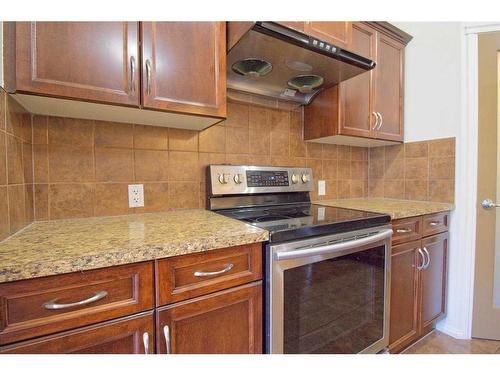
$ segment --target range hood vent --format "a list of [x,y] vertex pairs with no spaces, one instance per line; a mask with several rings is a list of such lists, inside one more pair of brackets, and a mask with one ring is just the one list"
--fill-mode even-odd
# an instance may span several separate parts
[[320,91],[374,68],[376,64],[371,60],[342,49],[329,43],[296,31],[273,22],[256,22],[228,52],[227,85],[230,89],[243,92],[306,105],[317,95]]

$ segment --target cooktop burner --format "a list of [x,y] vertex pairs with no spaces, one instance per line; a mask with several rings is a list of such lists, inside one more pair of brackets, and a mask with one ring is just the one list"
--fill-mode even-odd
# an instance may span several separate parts
[[278,242],[292,240],[313,236],[327,234],[332,234],[383,225],[390,223],[390,216],[376,213],[317,205],[315,204],[304,203],[302,204],[290,204],[268,207],[262,207],[242,208],[218,210],[217,212],[223,215],[246,222],[252,225],[268,230],[270,234],[270,242]]

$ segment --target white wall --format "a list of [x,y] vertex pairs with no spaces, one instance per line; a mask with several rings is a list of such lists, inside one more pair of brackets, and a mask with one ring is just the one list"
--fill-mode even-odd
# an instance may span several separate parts
[[459,127],[460,115],[460,61],[461,57],[460,40],[460,23],[442,22],[394,22],[393,24],[413,36],[405,51],[406,56],[405,63],[405,142],[457,136]]

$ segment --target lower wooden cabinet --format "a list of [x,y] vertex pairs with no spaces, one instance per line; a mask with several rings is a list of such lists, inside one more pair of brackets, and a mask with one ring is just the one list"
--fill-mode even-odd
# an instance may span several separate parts
[[[444,315],[445,311],[448,241],[449,235],[447,231],[414,241],[403,243],[392,247],[391,264],[391,296],[389,349],[391,353],[399,352],[412,343],[432,330],[437,320]],[[398,228],[412,223],[408,218],[393,223],[393,228]],[[423,219],[424,223],[432,215],[425,215]],[[414,238],[419,232],[413,231],[414,235],[407,238]],[[423,222],[420,217],[418,221]],[[395,240],[400,241],[401,237]]]
[[7,354],[149,354],[154,353],[154,323],[153,312],[151,311],[129,317],[116,320],[62,333],[20,343],[0,349],[0,353]]
[[262,281],[248,284],[161,308],[157,310],[156,322],[157,336],[157,353],[180,354],[231,354],[262,353]]

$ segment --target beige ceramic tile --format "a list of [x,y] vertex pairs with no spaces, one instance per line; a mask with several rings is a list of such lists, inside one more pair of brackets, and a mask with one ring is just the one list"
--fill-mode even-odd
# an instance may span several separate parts
[[94,193],[95,189],[94,184],[88,183],[83,184],[51,184],[49,187],[49,205],[50,219],[76,218],[93,216],[94,200]]
[[168,151],[158,150],[134,150],[134,167],[135,181],[139,182],[152,181],[167,181],[169,174],[169,166]]
[[228,101],[227,106],[227,118],[224,122],[224,125],[228,127],[244,127],[242,128],[248,127],[249,121],[249,105],[244,103],[237,103]]
[[249,152],[249,129],[247,128],[228,127],[226,130],[226,153],[231,154],[244,154]]
[[35,202],[34,207],[34,217],[35,221],[41,221],[49,219],[49,207],[48,194],[49,190],[48,188],[48,184],[34,184],[34,198]]
[[7,172],[8,172],[7,176],[8,184],[19,184],[24,183],[24,170],[23,165],[22,146],[22,142],[17,138],[7,133]]
[[412,200],[420,200],[424,201],[428,200],[428,181],[426,178],[425,180],[419,179],[414,180],[406,179],[405,182],[405,199]]
[[[8,194],[6,186],[0,186],[0,241],[9,236],[10,232],[9,226],[9,222],[8,199]],[[0,95],[1,97],[1,92]]]
[[294,157],[305,157],[306,155],[306,144],[303,140],[301,134],[292,132],[290,134],[290,155]]
[[126,148],[133,148],[134,143],[133,134],[133,125],[129,124],[111,122],[101,121],[95,121],[95,147],[104,146]]
[[444,138],[446,139],[441,139],[429,141],[429,157],[455,157],[455,138]]
[[169,203],[170,199],[169,194],[169,185],[166,183],[144,183],[144,192],[145,206],[142,208],[136,208],[135,211],[136,213],[149,212],[154,212],[165,211],[169,209]]
[[214,152],[223,153],[225,152],[226,138],[226,127],[216,125],[204,130],[199,133],[199,152]]
[[290,112],[282,110],[269,110],[269,117],[270,127],[271,131],[283,131],[290,132]]
[[134,148],[139,149],[166,150],[168,149],[168,128],[160,127],[149,126],[139,125],[134,125]]
[[169,207],[174,209],[179,208],[198,208],[199,204],[199,184],[195,182],[173,182],[169,184],[169,198],[170,200]]
[[270,131],[266,131],[262,129],[258,129],[250,128],[249,131],[249,153],[252,155],[270,155],[270,148],[271,136]]
[[407,143],[404,145],[405,151],[405,158],[417,158],[428,157],[428,144],[427,140],[422,142],[415,142]]
[[48,117],[43,115],[33,115],[33,144],[48,144]]
[[71,145],[49,145],[49,178],[50,182],[85,182],[94,180],[93,155],[93,149],[91,148],[75,147]]
[[271,132],[271,155],[290,156],[290,145],[289,132],[279,131]]
[[94,122],[91,120],[76,119],[57,117],[48,117],[48,143],[54,145],[67,145],[85,147],[92,147],[94,144],[93,130],[94,126]]
[[199,132],[190,130],[169,128],[168,130],[169,142],[169,150],[184,151],[198,151],[198,136]]
[[95,169],[96,181],[101,182],[126,182],[133,181],[134,150],[130,149],[101,147],[96,147],[95,152]]
[[437,158],[429,158],[429,179],[453,179],[455,175],[455,157],[443,157]]
[[429,174],[429,158],[405,158],[405,179],[409,180],[413,179],[428,180]]
[[132,212],[133,210],[128,207],[128,185],[119,183],[97,183],[95,190],[95,201],[94,216],[107,216],[127,214]]
[[15,233],[26,225],[25,208],[25,189],[24,185],[9,185],[8,188],[9,214],[10,230],[11,234]]
[[198,177],[198,153],[192,152],[170,151],[169,154],[169,180],[174,181],[196,181]]
[[306,142],[306,157],[308,158],[317,159],[321,159],[323,155],[323,145],[319,143],[316,143]]
[[6,139],[6,135],[7,134],[2,131],[0,131],[0,186],[2,185],[6,185],[7,183],[7,156]]

